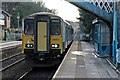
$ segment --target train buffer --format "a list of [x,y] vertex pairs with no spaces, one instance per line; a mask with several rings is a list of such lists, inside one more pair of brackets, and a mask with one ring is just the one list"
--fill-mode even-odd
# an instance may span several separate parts
[[[59,80],[59,79],[61,80],[65,78],[72,78],[76,80],[76,77],[79,80],[80,77],[80,80],[81,80],[81,78],[86,80],[86,77],[89,80],[90,77],[90,80],[98,80],[95,78],[103,78],[101,79],[97,79],[100,80],[118,80],[118,75],[111,65],[104,59],[103,58],[99,58],[96,56],[95,56],[93,52],[94,52],[94,48],[93,47],[90,43],[82,41],[81,42],[77,41],[74,41],[71,46],[62,62],[59,67],[55,73],[53,77],[53,80]],[[92,79],[93,78],[95,79]]]

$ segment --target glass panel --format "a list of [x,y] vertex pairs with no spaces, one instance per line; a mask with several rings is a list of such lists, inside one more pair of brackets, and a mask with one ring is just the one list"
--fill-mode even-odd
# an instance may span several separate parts
[[51,22],[51,35],[60,35],[61,31],[60,27],[61,25],[60,24],[60,20],[58,19],[52,19]]
[[106,34],[106,40],[109,44],[110,42],[110,34]]
[[106,26],[108,25],[105,25],[101,26],[101,42],[104,43],[109,43],[110,41],[110,32],[108,27]]
[[106,32],[106,28],[103,24],[101,27],[101,33],[105,33]]
[[107,38],[106,34],[101,34],[101,43],[106,43],[106,36]]
[[24,33],[27,35],[33,35],[33,24],[34,24],[32,19],[28,19],[24,20]]
[[110,31],[108,27],[106,27],[106,32],[109,33],[110,33]]

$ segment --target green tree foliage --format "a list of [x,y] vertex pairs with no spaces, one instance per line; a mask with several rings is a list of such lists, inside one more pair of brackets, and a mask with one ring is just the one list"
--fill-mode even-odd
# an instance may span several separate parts
[[34,2],[4,2],[2,5],[4,6],[3,9],[8,12],[12,15],[11,19],[11,23],[12,27],[15,27],[13,28],[17,27],[17,22],[18,24],[17,19],[18,14],[19,12],[20,20],[20,28],[22,25],[22,18],[29,15],[33,13],[40,12],[51,12],[55,13],[55,10],[49,10],[49,9],[45,7],[43,2],[38,2],[37,4]]
[[82,30],[83,30],[84,33],[90,33],[92,26],[92,19],[93,21],[96,17],[92,14],[84,10],[80,9],[79,10],[80,14],[79,12],[80,17],[80,21],[84,22],[83,23],[83,27],[84,26]]

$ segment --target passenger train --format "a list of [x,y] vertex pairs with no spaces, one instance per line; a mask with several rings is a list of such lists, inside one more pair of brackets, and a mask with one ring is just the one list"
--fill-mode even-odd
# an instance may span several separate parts
[[64,53],[64,52],[68,46],[73,40],[73,35],[74,31],[71,25],[63,20],[62,18],[54,14],[46,12],[40,12],[38,13],[33,13],[33,14],[23,18],[22,23],[23,27],[22,32],[22,53],[26,54],[25,55],[25,61],[29,64],[34,67],[49,66],[53,66],[61,62],[60,61],[60,60]]

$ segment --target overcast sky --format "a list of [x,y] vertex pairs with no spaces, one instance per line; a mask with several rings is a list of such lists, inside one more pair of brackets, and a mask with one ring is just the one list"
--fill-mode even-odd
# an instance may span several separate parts
[[58,12],[57,16],[58,15],[65,19],[66,20],[75,21],[73,22],[77,21],[79,21],[75,18],[80,16],[79,15],[78,8],[71,4],[63,0],[44,0],[42,1],[46,4],[44,5],[50,9],[56,9]]

